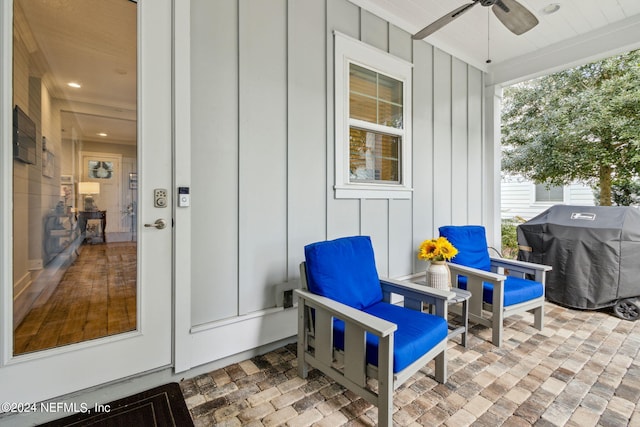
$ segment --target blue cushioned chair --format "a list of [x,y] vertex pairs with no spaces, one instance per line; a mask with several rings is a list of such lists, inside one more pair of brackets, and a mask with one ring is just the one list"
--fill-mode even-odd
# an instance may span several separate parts
[[460,252],[448,263],[453,277],[457,277],[453,284],[472,293],[469,303],[469,320],[492,328],[492,341],[494,345],[501,346],[502,342],[504,318],[513,314],[528,311],[534,313],[534,325],[537,329],[542,330],[544,318],[545,278],[546,271],[552,270],[549,266],[501,258],[490,257],[487,244],[485,228],[481,226],[470,225],[468,226],[444,226],[439,228],[440,235],[447,238]]
[[[450,292],[378,277],[371,240],[365,235],[313,243],[305,247],[305,261],[301,265],[302,289],[296,291],[298,299],[298,372],[301,377],[306,378],[309,365],[319,370],[350,390],[377,406],[379,426],[392,426],[393,390],[435,357],[435,377],[440,382],[446,382],[446,352],[448,329],[446,320],[447,302],[454,295]],[[404,295],[404,306],[389,304],[391,294]],[[422,312],[423,302],[436,305],[436,316]],[[378,392],[367,386],[367,378],[375,378],[378,382]]]

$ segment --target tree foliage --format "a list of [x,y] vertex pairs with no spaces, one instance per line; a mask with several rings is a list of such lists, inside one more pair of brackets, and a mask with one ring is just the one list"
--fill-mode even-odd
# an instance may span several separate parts
[[637,179],[640,168],[640,49],[512,86],[504,91],[502,118],[503,171],[519,174],[538,183],[546,183],[550,185],[564,185],[577,180],[599,187],[600,205],[612,205],[612,187],[624,191],[624,186]]

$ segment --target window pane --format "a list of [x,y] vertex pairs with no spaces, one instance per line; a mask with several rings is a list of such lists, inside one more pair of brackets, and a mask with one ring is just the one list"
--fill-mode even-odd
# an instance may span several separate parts
[[403,128],[402,118],[402,106],[387,103],[383,101],[379,101],[378,108],[378,115],[379,113],[378,124],[386,126],[401,129]]
[[14,0],[13,73],[13,102],[16,113],[16,130],[28,130],[36,149],[31,157],[28,152],[13,160],[13,272],[17,285],[13,301],[13,355],[19,355],[136,330],[137,324],[137,190],[128,177],[137,173],[137,86],[138,14],[135,2],[119,0],[72,0],[56,1]]
[[386,101],[397,104],[402,105],[403,101],[402,96],[402,82],[400,81],[384,75],[379,75],[379,94],[379,98]]
[[397,136],[373,132],[361,129],[354,128],[350,128],[350,181],[355,182],[374,182],[378,181],[390,183],[399,183],[399,154],[401,138]]
[[564,202],[564,186],[555,186],[547,188],[546,184],[536,184],[535,192],[536,190],[535,199],[538,202]]
[[357,119],[386,126],[403,129],[403,82],[354,64],[350,64],[350,118]]
[[353,93],[350,94],[350,116],[351,118],[363,120],[372,123],[377,123],[377,110],[376,99]]
[[354,64],[350,64],[350,91],[376,98],[377,94],[377,73]]

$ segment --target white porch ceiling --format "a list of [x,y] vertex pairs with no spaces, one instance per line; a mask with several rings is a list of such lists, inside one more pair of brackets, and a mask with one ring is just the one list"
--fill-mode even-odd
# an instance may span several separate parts
[[[80,0],[70,1],[16,0],[14,18],[30,56],[33,72],[43,79],[52,97],[58,101],[63,112],[61,119],[63,137],[69,138],[73,136],[84,141],[95,141],[128,145],[136,145],[137,71],[136,59],[137,45],[137,23],[136,4],[126,0]],[[70,88],[68,82],[78,82],[82,88]],[[98,136],[106,132],[107,137]]]
[[[591,59],[640,47],[640,0],[517,0],[534,14],[540,22],[535,28],[520,36],[514,35],[501,24],[488,7],[477,5],[460,17],[424,40],[437,47],[485,71],[491,72],[507,65],[528,62],[546,52],[560,52],[585,41],[593,47],[579,54],[587,59]],[[444,15],[472,0],[351,0],[351,1],[412,34]],[[545,14],[542,10],[553,2],[561,7],[555,14]],[[564,57],[564,65],[573,65],[568,62],[579,62],[579,58]],[[603,38],[611,38],[604,47]],[[492,59],[488,65],[486,59]]]

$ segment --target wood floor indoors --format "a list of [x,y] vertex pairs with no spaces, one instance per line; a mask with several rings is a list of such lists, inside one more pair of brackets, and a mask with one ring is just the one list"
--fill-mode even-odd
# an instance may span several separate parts
[[14,331],[14,354],[22,354],[134,330],[136,326],[136,262],[137,246],[135,242],[118,242],[80,246],[78,258],[63,273],[58,285],[47,292],[42,292]]

